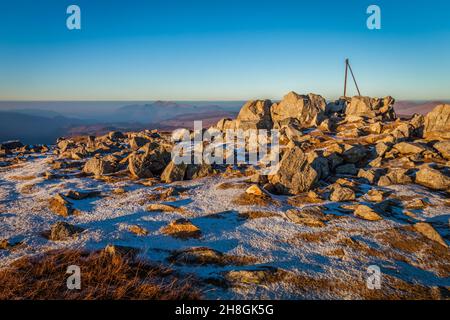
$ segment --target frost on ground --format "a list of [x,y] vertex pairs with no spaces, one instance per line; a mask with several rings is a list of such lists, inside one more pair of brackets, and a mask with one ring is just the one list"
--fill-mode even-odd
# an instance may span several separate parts
[[[448,249],[425,238],[410,228],[410,221],[426,221],[431,223],[448,244],[450,239],[449,226],[450,211],[444,195],[412,184],[387,187],[399,199],[426,199],[428,205],[424,208],[408,210],[407,216],[403,207],[394,208],[380,221],[368,221],[357,218],[340,207],[343,203],[326,202],[319,204],[304,204],[297,207],[319,207],[326,216],[324,225],[316,226],[295,222],[286,213],[297,206],[288,203],[286,196],[273,196],[275,201],[265,205],[237,205],[232,201],[244,192],[245,178],[227,178],[218,175],[190,181],[146,186],[140,180],[120,179],[108,182],[81,176],[78,170],[72,170],[57,179],[44,179],[43,174],[51,170],[47,155],[37,155],[27,162],[0,169],[0,238],[8,241],[10,249],[0,249],[0,266],[6,267],[19,258],[61,248],[102,250],[109,244],[139,248],[140,257],[168,265],[182,274],[193,274],[201,282],[205,298],[216,299],[309,299],[340,299],[385,297],[399,288],[425,288],[433,294],[446,293],[450,285]],[[62,217],[49,210],[48,200],[58,194],[87,190],[101,191],[101,196],[71,201],[78,214]],[[64,221],[85,229],[82,233],[67,241],[50,241],[43,235],[58,221]],[[187,219],[202,232],[199,237],[175,237],[163,231],[171,222],[182,218]],[[366,288],[367,267],[377,265],[382,271],[382,285],[380,294]],[[158,202],[153,196],[171,187],[183,190],[170,198]],[[209,255],[209,260],[197,264],[195,251],[182,251],[203,246],[212,251],[196,251]],[[151,203],[163,203],[176,208],[172,211],[146,210]],[[131,232],[137,226],[143,233]],[[228,183],[231,187],[221,188],[222,183]],[[246,217],[245,212],[255,212]],[[120,189],[124,192],[113,192]]]

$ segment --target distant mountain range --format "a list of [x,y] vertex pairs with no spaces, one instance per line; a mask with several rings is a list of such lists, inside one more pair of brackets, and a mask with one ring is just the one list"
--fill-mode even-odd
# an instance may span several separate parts
[[[203,120],[203,127],[208,127],[225,117],[234,118],[244,103],[239,101],[231,102],[182,102],[156,101],[148,103],[134,103],[120,106],[117,102],[111,102],[111,107],[107,108],[108,102],[98,102],[99,109],[96,109],[96,102],[61,102],[61,109],[57,102],[46,103],[42,102],[36,102],[36,107],[32,102],[18,104],[24,108],[18,107],[8,110],[8,106],[16,106],[12,103],[0,102],[0,141],[19,139],[26,144],[52,144],[59,136],[94,135],[100,135],[113,130],[128,131],[137,131],[147,128],[165,130],[172,130],[178,128],[192,128],[194,120]],[[425,114],[432,110],[436,105],[449,102],[443,101],[397,101],[394,107],[399,116],[409,116],[415,113]],[[46,104],[53,109],[45,109]]]
[[226,103],[221,106],[217,104],[203,102],[198,105],[174,102],[157,101],[152,103],[140,104],[132,104],[106,111],[100,115],[93,110],[91,119],[85,112],[81,118],[72,116],[77,110],[65,110],[65,114],[52,110],[33,108],[26,108],[0,111],[0,141],[19,139],[26,144],[52,144],[59,136],[92,135],[100,135],[113,130],[134,131],[150,128],[164,129],[171,130],[182,127],[192,127],[193,120],[205,120],[204,125],[208,126],[225,117],[235,117],[243,103]]
[[449,101],[424,101],[420,102],[416,101],[397,101],[394,106],[396,113],[401,116],[408,116],[412,115],[416,113],[425,115],[433,109],[438,105],[446,103],[450,103]]

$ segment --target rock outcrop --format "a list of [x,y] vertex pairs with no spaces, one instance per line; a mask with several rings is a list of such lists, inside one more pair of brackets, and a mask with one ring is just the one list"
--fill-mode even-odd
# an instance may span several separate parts
[[273,125],[271,115],[271,108],[272,102],[269,100],[255,100],[253,101],[248,101],[241,109],[237,117],[237,126],[241,129],[266,129],[270,130]]
[[269,181],[274,187],[277,192],[284,194],[298,194],[310,190],[318,180],[320,175],[308,161],[307,157],[301,149],[297,147],[293,147],[284,154],[280,162],[278,171],[273,175],[269,175]]
[[450,139],[450,104],[443,104],[437,106],[430,112],[425,116],[424,125],[424,137],[430,139],[439,139],[437,140],[446,139]]
[[350,116],[366,117],[385,121],[390,121],[395,120],[396,116],[393,106],[395,102],[393,98],[389,96],[381,99],[377,98],[355,96],[350,99],[347,104],[345,108],[345,115]]
[[273,122],[278,124],[279,128],[281,123],[289,119],[296,119],[302,128],[306,128],[318,125],[321,120],[322,120],[326,105],[326,101],[322,96],[313,94],[304,95],[300,95],[294,92],[290,92],[285,96],[281,102],[273,104],[271,109],[272,119]]

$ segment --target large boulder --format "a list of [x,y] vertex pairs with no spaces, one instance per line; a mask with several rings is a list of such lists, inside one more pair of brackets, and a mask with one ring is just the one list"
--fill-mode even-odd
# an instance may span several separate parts
[[450,104],[443,104],[437,106],[430,112],[425,116],[424,133],[424,138],[437,139],[450,139]]
[[175,181],[190,180],[205,177],[212,174],[214,171],[211,165],[206,163],[200,164],[185,164],[183,163],[179,164],[175,164],[172,160],[166,167],[161,175],[161,181],[168,183],[174,182]]
[[130,172],[134,177],[141,178],[151,178],[156,174],[160,174],[165,168],[170,161],[171,156],[170,152],[167,151],[162,148],[151,149],[149,148],[143,152],[136,152],[130,155],[128,159],[128,168]]
[[368,156],[369,154],[366,148],[362,145],[354,145],[345,150],[341,155],[344,160],[349,163],[356,163],[362,160]]
[[381,176],[378,181],[378,186],[386,186],[404,184],[408,184],[413,182],[411,177],[409,175],[409,171],[408,169],[400,168],[393,168],[389,170],[389,172],[385,175]]
[[419,143],[401,142],[394,145],[393,148],[400,152],[402,154],[419,154],[426,150],[426,148],[420,144]]
[[266,129],[270,130],[272,128],[271,109],[272,102],[269,100],[256,100],[252,101],[248,101],[241,109],[237,117],[239,128],[246,129]]
[[429,223],[423,222],[419,222],[413,225],[415,230],[423,235],[427,238],[434,241],[447,248],[448,248],[448,246],[446,242],[440,235]]
[[415,183],[422,185],[435,190],[446,190],[450,188],[450,176],[438,170],[433,168],[429,165],[423,165],[416,174],[416,178]]
[[326,103],[325,99],[319,95],[312,94],[304,95],[300,95],[294,92],[290,92],[285,96],[281,102],[272,105],[271,112],[273,122],[280,122],[286,119],[291,118],[297,119],[302,127],[306,128],[317,125],[323,117],[325,111]]
[[216,128],[221,131],[229,130],[233,130],[237,129],[237,121],[229,118],[224,118],[220,120],[219,120],[215,127]]
[[395,99],[389,96],[381,99],[379,98],[375,98],[359,96],[355,96],[350,99],[346,106],[345,111],[346,116],[356,116],[373,118],[380,117],[380,120],[388,121],[396,119],[396,115],[393,106],[395,102]]
[[83,231],[84,231],[84,229],[80,227],[74,226],[68,223],[64,222],[58,222],[51,226],[49,239],[55,241],[63,241],[68,240],[72,238]]
[[144,146],[145,145],[151,141],[147,138],[139,136],[134,136],[136,137],[132,137],[129,141],[130,146],[132,150],[137,150]]
[[161,181],[166,183],[170,183],[176,181],[180,181],[184,180],[185,174],[186,174],[187,164],[182,163],[180,164],[175,164],[172,160],[166,167],[161,175]]
[[450,141],[441,141],[443,142],[438,142],[433,145],[433,146],[444,158],[449,159],[450,159]]
[[285,152],[280,162],[278,171],[274,174],[268,176],[269,181],[274,187],[275,191],[284,194],[299,194],[303,192],[308,191],[313,187],[318,180],[320,175],[308,161],[307,157],[299,147],[293,147]]
[[85,163],[83,170],[83,172],[87,173],[91,173],[95,175],[96,176],[100,176],[105,174],[109,174],[115,172],[117,169],[117,163],[113,162],[111,158],[107,158],[93,157]]

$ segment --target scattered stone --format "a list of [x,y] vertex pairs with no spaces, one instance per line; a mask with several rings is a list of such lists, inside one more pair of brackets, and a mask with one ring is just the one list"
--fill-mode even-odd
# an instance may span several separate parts
[[376,221],[384,219],[370,207],[366,205],[357,205],[354,211],[354,213],[356,216],[361,218],[365,220],[372,221]]
[[273,104],[271,108],[271,113],[273,122],[280,122],[288,118],[296,119],[304,127],[309,127],[317,124],[322,117],[326,106],[326,102],[324,98],[318,95],[313,94],[303,95],[299,95],[294,92],[289,92],[280,103]]
[[278,214],[274,212],[264,211],[248,211],[244,212],[240,212],[239,215],[240,217],[245,219],[249,219],[268,218],[275,216],[278,216]]
[[300,210],[294,209],[289,209],[286,213],[286,217],[294,223],[299,224],[305,225],[311,227],[324,227],[327,220],[322,207],[314,206],[316,207],[306,207]]
[[301,149],[297,147],[293,147],[284,154],[279,164],[279,169],[276,174],[268,176],[270,183],[274,185],[276,191],[282,194],[299,194],[306,191],[309,191],[314,185],[318,181],[319,173],[308,163],[307,158]]
[[336,166],[335,171],[337,174],[352,175],[356,175],[358,171],[355,166],[354,164],[346,164],[344,165]]
[[94,157],[87,161],[83,169],[83,172],[87,173],[91,173],[95,175],[96,176],[101,176],[106,174],[110,174],[115,172],[117,168],[116,167],[116,163],[113,162],[105,158],[103,159],[98,157]]
[[186,219],[181,218],[174,221],[170,222],[171,223],[160,231],[165,234],[173,237],[182,239],[195,238],[199,238],[201,235],[201,230],[190,221]]
[[294,196],[288,198],[288,204],[292,205],[293,206],[300,206],[304,204],[313,203],[323,203],[324,201],[317,193],[313,191],[308,191],[310,192]]
[[443,104],[437,106],[430,112],[425,116],[424,125],[424,137],[428,139],[450,139],[450,104]]
[[444,239],[440,236],[438,232],[428,223],[424,222],[419,222],[415,224],[414,225],[414,229],[429,239],[434,241],[438,243],[447,248],[448,248],[448,246]]
[[434,190],[446,190],[450,188],[450,177],[442,172],[438,170],[433,168],[429,165],[422,165],[416,175],[415,183],[419,184]]
[[[118,141],[116,140],[124,139],[126,138],[124,134],[122,132],[118,131],[112,131],[108,133],[108,138],[113,141]],[[95,138],[94,136],[94,140],[95,142]]]
[[151,204],[147,207],[147,211],[152,212],[160,211],[163,212],[183,212],[183,209],[171,205],[165,204]]
[[181,164],[176,164],[172,161],[171,161],[164,170],[162,174],[161,175],[161,181],[166,183],[170,183],[176,181],[180,181],[184,180],[185,172],[186,174],[187,165],[183,163]]
[[246,130],[247,129],[266,129],[271,130],[273,125],[271,115],[271,108],[272,102],[269,100],[257,100],[253,101],[248,101],[241,109],[236,119],[239,128]]
[[8,249],[10,245],[9,246],[9,241],[7,239],[3,239],[1,240],[0,241],[0,250],[6,250]]
[[332,186],[332,191],[330,195],[330,200],[335,202],[350,201],[354,201],[356,198],[355,192],[352,189],[345,187],[340,186],[342,185],[336,184]]
[[367,157],[368,153],[365,147],[361,145],[354,145],[356,146],[352,146],[342,153],[342,156],[345,161],[349,163],[356,163]]
[[364,117],[373,118],[380,117],[384,121],[391,121],[396,119],[396,117],[393,106],[396,101],[391,97],[386,97],[382,99],[359,96],[356,96],[351,98],[345,109],[345,114],[347,115]]
[[63,241],[68,240],[72,238],[76,235],[85,230],[81,227],[77,227],[65,222],[58,222],[51,226],[49,239],[53,241]]
[[228,255],[216,250],[206,247],[194,247],[175,251],[169,256],[168,260],[169,262],[181,265],[216,265],[220,266],[235,265],[245,265],[251,263],[255,263],[256,259],[249,257],[244,257],[234,256]]
[[49,206],[50,210],[59,215],[66,217],[75,213],[77,212],[73,209],[73,208],[71,203],[65,199],[62,195],[58,194],[49,200]]
[[254,284],[258,285],[272,283],[281,281],[285,278],[287,274],[281,270],[273,267],[266,266],[262,266],[252,270],[248,269],[244,270],[235,270],[226,272],[224,276],[227,281],[235,285],[240,286],[247,284]]
[[248,188],[247,188],[245,192],[248,194],[254,195],[257,196],[264,196],[267,194],[257,185],[253,185]]
[[375,151],[378,157],[383,157],[387,151],[389,151],[391,149],[387,144],[383,142],[378,142],[375,147]]
[[103,253],[113,257],[122,258],[132,259],[139,253],[139,249],[132,247],[117,245],[108,244],[105,248],[104,247]]
[[383,169],[360,169],[357,176],[366,180],[367,180],[368,183],[372,184],[376,184],[378,181],[381,175],[385,173],[385,170]]
[[132,137],[129,141],[131,149],[135,151],[146,145],[146,144],[150,142],[151,141],[147,138],[136,136],[137,137]]
[[262,206],[266,206],[274,202],[271,197],[271,196],[264,192],[260,195],[255,194],[247,192],[248,188],[245,192],[241,194],[233,200],[233,203],[239,205],[246,206],[255,205]]
[[100,193],[102,192],[94,190],[88,191],[77,191],[69,190],[64,196],[71,199],[76,200],[81,200],[89,198],[98,197],[102,194]]
[[426,150],[426,148],[421,145],[417,143],[401,142],[394,145],[393,148],[397,150],[402,154],[419,154]]
[[421,199],[416,199],[410,201],[405,204],[405,208],[410,209],[422,209],[428,206],[429,204],[425,200]]
[[365,197],[368,201],[374,202],[378,202],[378,203],[383,201],[386,195],[386,192],[382,191],[383,190],[372,189],[370,190],[369,190]]
[[394,168],[389,170],[389,172],[385,175],[380,177],[380,178],[378,182],[378,186],[386,186],[402,184],[409,184],[413,182],[412,178],[408,175],[409,171],[408,169],[398,168]]
[[450,159],[450,141],[441,141],[443,142],[438,142],[433,145],[433,146],[444,158],[449,159]]
[[139,236],[144,236],[148,235],[148,231],[144,228],[137,225],[133,225],[129,226],[128,230],[133,233]]

